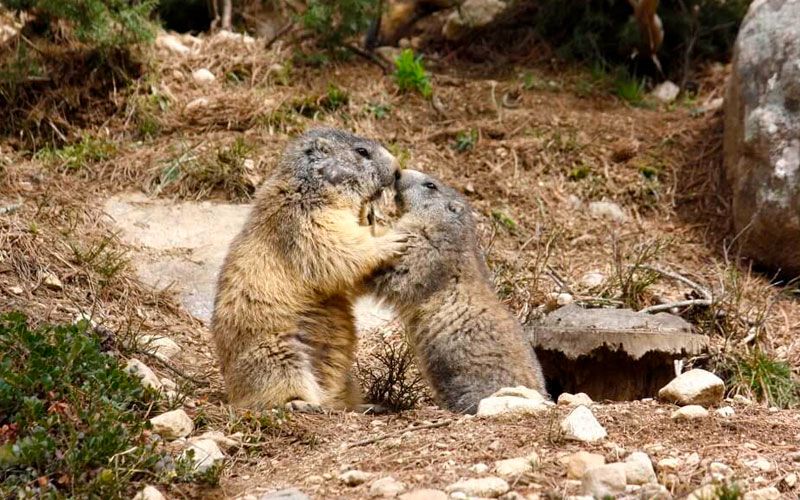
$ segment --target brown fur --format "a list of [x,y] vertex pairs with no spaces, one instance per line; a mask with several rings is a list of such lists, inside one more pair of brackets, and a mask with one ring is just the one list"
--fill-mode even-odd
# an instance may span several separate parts
[[272,175],[261,189],[249,219],[240,235],[233,242],[220,274],[212,324],[212,332],[230,401],[239,406],[262,408],[281,406],[294,401],[311,407],[352,408],[360,402],[360,392],[351,374],[356,342],[351,293],[355,283],[398,254],[405,245],[403,236],[393,231],[378,237],[372,235],[369,227],[359,224],[364,204],[393,182],[397,167],[395,158],[377,143],[336,130],[322,129],[310,132],[290,144]]
[[479,401],[502,388],[522,385],[546,395],[544,379],[532,346],[526,341],[520,323],[503,305],[497,297],[477,239],[469,205],[457,192],[431,177],[419,172],[404,170],[397,184],[399,204],[404,213],[397,223],[398,228],[411,234],[412,239],[406,253],[390,266],[379,271],[367,283],[367,287],[397,308],[415,351],[418,366],[442,406],[453,411],[475,414]]

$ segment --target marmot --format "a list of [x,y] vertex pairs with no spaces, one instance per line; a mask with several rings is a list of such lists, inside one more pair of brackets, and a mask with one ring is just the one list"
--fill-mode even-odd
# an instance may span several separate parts
[[480,400],[505,387],[522,385],[535,390],[547,397],[542,370],[531,345],[525,340],[520,323],[498,299],[491,281],[490,274],[477,240],[476,229],[469,204],[461,195],[435,178],[414,170],[402,170],[396,185],[396,199],[401,215],[394,228],[412,234],[407,251],[392,264],[376,272],[365,284],[365,288],[395,307],[406,327],[409,340],[415,351],[418,367],[442,406],[456,412],[475,413]]
[[407,237],[391,229],[378,237],[364,222],[364,206],[377,198],[385,187],[392,186],[399,171],[397,159],[378,143],[336,129],[315,129],[290,142],[274,170],[260,190],[251,213],[241,233],[233,240],[219,276],[211,329],[230,402],[239,406],[264,409],[284,405],[294,410],[308,410],[354,408],[360,401],[360,391],[351,373],[357,343],[351,295],[356,284],[404,250]]

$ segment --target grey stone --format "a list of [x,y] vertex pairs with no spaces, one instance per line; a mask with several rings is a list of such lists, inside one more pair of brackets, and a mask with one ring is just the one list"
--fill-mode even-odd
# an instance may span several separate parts
[[510,487],[506,481],[498,477],[490,476],[488,477],[462,480],[447,486],[446,491],[450,493],[460,492],[468,496],[495,498],[509,491]]
[[449,40],[456,40],[460,38],[471,29],[484,27],[494,21],[497,16],[507,8],[507,4],[500,0],[464,0],[461,4],[446,20],[442,30],[443,36]]
[[561,423],[561,428],[564,434],[567,439],[585,442],[594,442],[603,439],[607,436],[607,432],[603,427],[596,419],[590,409],[584,406],[577,406]]
[[564,458],[561,462],[566,465],[568,478],[578,480],[582,479],[586,472],[588,470],[605,464],[605,458],[603,455],[592,453],[585,451],[580,451]]
[[162,383],[154,372],[146,365],[138,359],[132,358],[126,364],[125,370],[132,375],[139,377],[143,386],[158,390],[162,388]]
[[657,478],[650,458],[646,453],[640,452],[632,452],[625,460],[626,480],[627,484],[640,485],[652,483],[657,483]]
[[793,275],[800,273],[800,46],[796,42],[800,37],[800,2],[780,0],[753,1],[741,25],[735,46],[731,72],[724,102],[725,112],[723,151],[726,174],[731,187],[734,230],[745,254],[767,266],[778,268]]
[[182,455],[189,457],[191,450],[191,459],[193,463],[193,469],[200,472],[206,471],[219,461],[226,457],[213,439],[200,439],[191,442]]
[[310,500],[310,497],[297,488],[288,488],[279,490],[263,494],[258,497],[258,500]]
[[671,103],[676,99],[680,92],[680,88],[674,83],[668,80],[656,86],[651,93],[652,96],[664,103]]
[[193,422],[183,409],[178,409],[169,411],[150,419],[153,430],[153,432],[160,435],[166,439],[174,439],[189,436],[194,429]]
[[702,369],[693,369],[681,374],[660,390],[658,395],[660,399],[682,405],[697,405],[706,406],[718,403],[722,398],[724,391],[724,382],[718,377],[712,373]]
[[388,498],[394,498],[396,497],[405,490],[405,485],[401,482],[390,476],[381,478],[373,482],[370,486],[370,494],[373,497]]
[[399,500],[447,500],[448,498],[447,494],[441,490],[431,489],[416,489],[407,493],[400,495]]
[[626,486],[626,472],[625,465],[621,463],[613,463],[600,466],[588,470],[583,477],[582,482],[582,490],[584,494],[593,496],[596,498],[615,497],[624,493]]
[[621,207],[616,203],[605,201],[595,201],[589,203],[588,208],[590,214],[594,216],[611,220],[617,222],[623,222],[627,220],[627,216]]
[[707,418],[709,416],[709,412],[703,407],[699,405],[688,405],[678,409],[671,414],[671,419],[676,420],[691,420]]
[[153,486],[148,485],[133,497],[133,500],[166,500],[165,496],[156,488]]
[[356,486],[364,483],[371,479],[373,475],[370,473],[358,470],[350,470],[343,473],[339,476],[339,480],[348,486]]

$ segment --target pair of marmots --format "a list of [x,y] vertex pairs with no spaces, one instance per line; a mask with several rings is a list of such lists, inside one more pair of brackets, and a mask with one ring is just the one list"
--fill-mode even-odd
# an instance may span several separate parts
[[[396,307],[404,322],[421,371],[440,403],[450,410],[474,414],[479,401],[502,387],[523,385],[544,392],[544,382],[538,362],[516,319],[497,299],[477,238],[469,204],[460,194],[430,176],[411,170],[401,170],[395,158],[380,143],[333,129],[313,129],[289,144],[271,177],[263,185],[246,226],[232,244],[220,275],[211,330],[231,403],[252,408],[288,407],[297,410],[357,408],[361,394],[352,372],[357,341],[352,307],[355,296],[370,290]],[[393,228],[378,233],[366,223],[366,207],[386,189],[394,187],[401,216]]]

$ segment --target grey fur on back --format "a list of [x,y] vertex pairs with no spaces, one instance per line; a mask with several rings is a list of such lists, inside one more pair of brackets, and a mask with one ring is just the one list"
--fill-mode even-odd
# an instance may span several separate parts
[[460,194],[434,178],[418,172],[404,170],[396,185],[399,206],[405,212],[398,223],[398,229],[412,233],[412,246],[396,263],[375,275],[370,283],[375,292],[398,309],[416,354],[419,367],[441,404],[452,411],[475,414],[479,401],[503,387],[522,385],[546,394],[541,368],[530,344],[524,337],[521,325],[497,298],[483,255],[478,245],[475,225],[469,205]]

